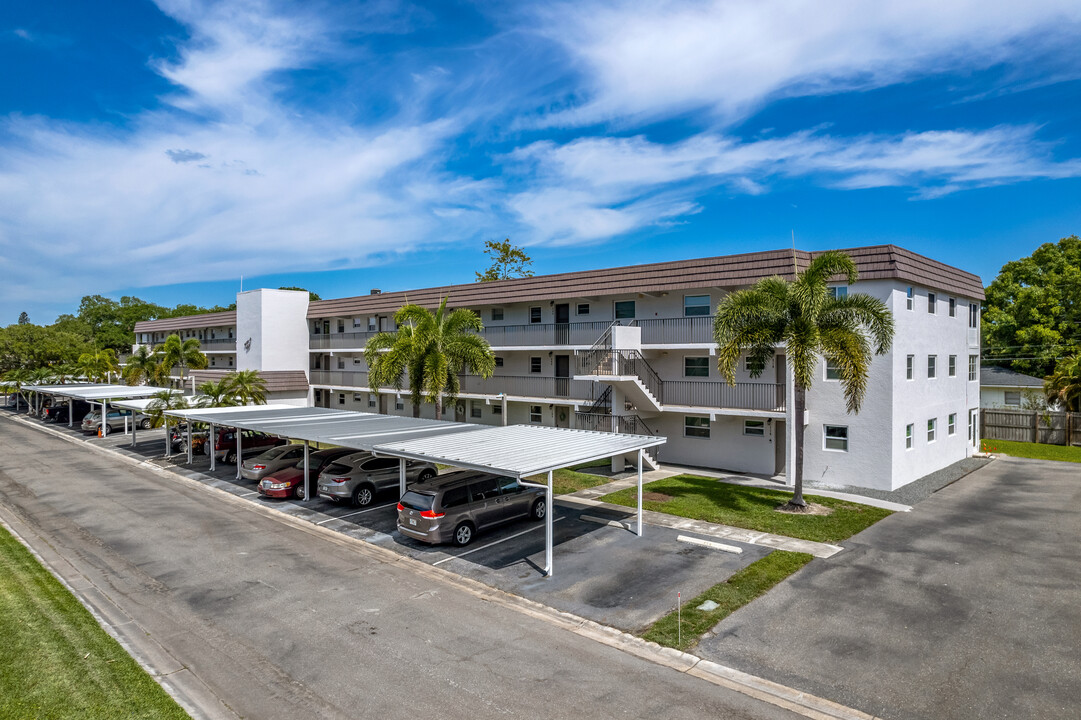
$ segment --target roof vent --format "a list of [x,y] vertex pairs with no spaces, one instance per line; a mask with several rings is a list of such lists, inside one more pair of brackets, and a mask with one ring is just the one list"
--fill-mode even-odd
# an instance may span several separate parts
[[370,290],[370,295],[376,295],[381,294],[381,290],[377,288],[375,288]]

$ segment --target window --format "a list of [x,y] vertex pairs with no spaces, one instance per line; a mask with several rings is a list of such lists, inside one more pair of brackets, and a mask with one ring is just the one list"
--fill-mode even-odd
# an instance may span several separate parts
[[529,419],[530,423],[537,424],[542,423],[542,406],[538,405],[531,405],[530,408]]
[[928,355],[927,371],[927,375],[928,379],[935,379],[937,371],[937,355]]
[[906,427],[905,442],[906,446],[906,450],[912,449],[913,445],[913,439],[914,425],[909,423]]
[[211,361],[210,363],[212,367],[215,366],[216,366],[216,357],[211,357]]
[[765,421],[761,420],[745,420],[743,434],[749,436],[764,437],[765,433]]
[[339,356],[337,359],[337,368],[342,371],[345,367],[345,360],[344,358]]
[[320,324],[317,320],[313,325],[313,334],[320,334],[321,332],[321,326]]
[[498,498],[500,493],[499,488],[499,481],[495,477],[479,479],[470,484],[473,501],[477,501],[487,499]]
[[441,507],[447,509],[461,506],[467,504],[469,500],[468,490],[468,486],[449,489],[444,492],[441,502]]
[[504,312],[503,308],[491,308],[491,320],[496,321],[502,321],[504,318]]
[[843,452],[848,452],[848,426],[824,425],[824,449]]
[[378,405],[378,395],[369,393],[368,398],[368,408],[376,408]]
[[929,292],[928,295],[928,314],[936,314],[936,294]]
[[912,287],[908,287],[907,290],[906,301],[907,299],[907,310],[912,311],[914,308],[914,295]]
[[356,366],[362,365],[363,361],[363,357],[354,357],[353,360],[353,365]]
[[358,403],[363,402],[364,399],[362,394],[358,393],[354,393],[353,400],[353,401]]
[[1021,399],[1020,396],[1020,391],[1004,391],[1004,404],[1008,406],[1020,406]]
[[710,421],[708,417],[699,417],[685,416],[684,433],[684,437],[710,438]]
[[482,417],[483,404],[477,400],[471,400],[470,405],[470,417],[478,419]]
[[344,333],[345,331],[345,327],[344,320],[340,319],[337,322],[337,332],[340,333]]
[[339,393],[338,398],[338,404],[340,405],[344,405],[345,403],[345,394],[343,393]]
[[589,303],[579,303],[576,307],[576,311],[577,315],[590,315],[590,307]]
[[978,374],[977,355],[969,355],[968,364],[968,381],[972,382],[978,380]]
[[396,396],[395,410],[399,411],[404,410],[404,402],[401,396]]
[[752,357],[749,356],[745,358],[745,370],[748,372],[753,374],[762,372],[764,368],[764,362],[760,361],[756,362]]
[[231,356],[228,360],[228,363],[229,367],[233,367],[234,363],[234,360]]
[[937,419],[932,418],[927,421],[927,439],[928,443],[934,442],[936,437]]
[[948,358],[948,377],[956,377],[956,356],[951,354]]
[[948,417],[948,435],[953,436],[956,431],[956,413],[951,413]]
[[914,356],[909,354],[906,358],[906,380],[914,380]]
[[314,398],[315,402],[321,402],[321,390],[319,389],[315,389],[314,394]]
[[515,478],[505,477],[501,479],[500,486],[501,495],[510,495],[519,493],[523,491],[524,487],[520,485]]
[[501,403],[497,403],[492,405],[492,413],[495,415],[502,415],[503,408]]
[[709,377],[709,357],[684,357],[684,377]]
[[538,306],[539,307],[529,307],[529,323],[534,324],[541,323],[542,319],[542,308]]
[[825,380],[840,380],[840,373],[839,368],[836,363],[826,358],[825,367]]
[[504,365],[504,358],[500,356],[496,356],[495,359],[495,367],[503,367]]
[[711,301],[709,295],[684,296],[684,316],[688,317],[697,316],[708,316],[710,313],[710,305]]
[[842,299],[847,297],[848,286],[830,286],[828,290],[830,297],[836,299]]
[[956,302],[955,298],[948,298],[948,314],[951,318],[956,316]]
[[615,319],[633,319],[635,316],[635,301],[619,301],[615,303]]
[[530,357],[530,373],[537,374],[541,373],[542,369],[541,357]]
[[969,322],[968,326],[971,328],[978,328],[979,310],[979,305],[970,303],[969,306]]

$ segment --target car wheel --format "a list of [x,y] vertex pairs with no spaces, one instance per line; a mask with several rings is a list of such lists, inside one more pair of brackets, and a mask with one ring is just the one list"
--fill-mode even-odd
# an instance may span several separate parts
[[545,498],[539,498],[533,503],[530,514],[533,519],[538,520],[544,519],[547,508]]
[[235,452],[227,452],[224,458],[224,462],[231,464],[235,462],[237,457]]
[[360,507],[365,507],[371,504],[374,498],[374,488],[370,485],[365,484],[358,487],[353,493],[352,500],[354,505]]
[[299,500],[305,499],[305,489],[304,482],[296,486],[294,490],[294,497]]
[[460,547],[467,546],[472,540],[475,532],[471,523],[467,522],[461,522],[455,529],[453,537],[454,544]]
[[186,455],[188,450],[188,446],[186,441],[182,441],[179,445],[178,452]]
[[436,472],[430,469],[426,469],[420,473],[419,478],[419,482],[426,482],[430,480],[436,476]]
[[151,429],[151,419],[147,418],[142,419],[139,424],[140,429],[147,430]]

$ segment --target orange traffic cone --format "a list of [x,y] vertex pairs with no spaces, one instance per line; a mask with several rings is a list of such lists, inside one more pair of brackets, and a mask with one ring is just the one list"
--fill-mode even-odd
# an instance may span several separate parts
[[102,429],[100,426],[97,431],[97,437],[103,437],[102,430]]

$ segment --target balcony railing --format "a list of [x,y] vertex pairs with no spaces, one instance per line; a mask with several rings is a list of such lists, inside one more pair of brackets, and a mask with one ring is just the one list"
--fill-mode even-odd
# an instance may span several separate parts
[[658,374],[637,350],[616,350],[600,348],[576,353],[577,374],[597,376],[636,376],[654,397],[658,403],[664,403],[664,383]]
[[711,408],[728,408],[767,411],[784,411],[786,407],[786,389],[784,384],[774,383],[743,382],[730,386],[727,382],[709,381],[664,381],[664,404],[671,406],[681,406]]
[[641,328],[641,341],[643,345],[658,344],[668,345],[677,344],[705,344],[713,342],[713,317],[708,316],[692,317],[637,320],[635,324]]
[[326,370],[313,369],[309,371],[310,383],[314,385],[328,385],[338,387],[349,387],[368,388],[368,373],[364,371]]
[[488,326],[480,333],[493,347],[516,346],[566,346],[571,345],[588,346],[593,344],[597,338],[611,323],[605,322],[544,323],[518,325]]
[[204,351],[236,351],[236,338],[215,338],[213,339],[201,339],[200,342],[201,349]]
[[476,376],[460,376],[460,392],[465,393],[534,397],[545,398],[565,398],[579,400],[593,400],[596,383],[568,378],[547,377],[538,375],[518,376],[498,375],[487,379]]
[[377,331],[359,331],[357,332],[350,332],[323,334],[310,334],[309,349],[330,349],[363,348],[369,339],[377,334]]

